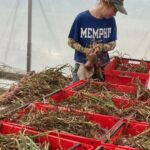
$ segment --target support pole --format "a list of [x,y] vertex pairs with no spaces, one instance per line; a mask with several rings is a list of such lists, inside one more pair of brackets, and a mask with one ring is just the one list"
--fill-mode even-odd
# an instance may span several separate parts
[[31,53],[32,49],[32,45],[31,41],[32,37],[32,0],[28,0],[28,32],[27,39],[28,37],[27,42],[27,72],[30,72],[31,70],[31,61],[32,51]]

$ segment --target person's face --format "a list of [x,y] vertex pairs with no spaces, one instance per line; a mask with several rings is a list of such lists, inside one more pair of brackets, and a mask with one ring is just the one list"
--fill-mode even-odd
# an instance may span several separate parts
[[103,17],[107,19],[112,18],[110,17],[116,16],[118,10],[114,7],[116,6],[110,5],[109,5],[105,6],[105,8],[103,10]]

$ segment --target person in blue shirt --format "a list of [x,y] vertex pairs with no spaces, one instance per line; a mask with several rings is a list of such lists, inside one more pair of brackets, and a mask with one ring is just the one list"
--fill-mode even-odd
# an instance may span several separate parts
[[[81,79],[87,79],[84,75],[85,71],[82,71],[84,70],[88,70],[88,66],[89,64],[87,63],[88,57],[93,56],[93,60],[94,59],[98,60],[103,68],[110,60],[108,52],[109,51],[114,49],[116,45],[117,35],[117,31],[116,22],[114,17],[117,13],[118,11],[124,14],[128,14],[124,7],[124,3],[123,0],[100,0],[96,6],[90,10],[87,10],[82,12],[78,14],[73,23],[68,37],[68,44],[71,48],[75,49],[74,59],[75,61],[75,66],[72,73],[73,77],[73,82],[75,82]],[[93,76],[93,72],[90,76],[91,77]],[[82,70],[80,72],[79,74],[79,70]]]

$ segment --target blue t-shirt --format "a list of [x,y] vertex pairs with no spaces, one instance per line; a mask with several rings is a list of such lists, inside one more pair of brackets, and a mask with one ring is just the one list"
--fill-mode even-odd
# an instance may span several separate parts
[[[68,37],[73,39],[84,47],[89,47],[92,42],[94,41],[97,43],[107,43],[113,41],[115,41],[117,38],[117,31],[115,18],[113,17],[109,19],[98,19],[91,15],[91,14],[88,9],[78,15],[75,19],[72,26]],[[86,62],[86,58],[84,54],[76,50],[75,49],[75,53],[74,57],[75,61],[82,63],[84,63]],[[108,53],[104,53],[104,59],[109,59]],[[105,63],[110,60],[103,60],[101,61]]]

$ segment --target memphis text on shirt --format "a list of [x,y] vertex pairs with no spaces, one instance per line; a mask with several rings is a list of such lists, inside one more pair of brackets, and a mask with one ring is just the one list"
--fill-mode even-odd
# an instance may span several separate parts
[[112,28],[110,27],[108,28],[96,28],[98,29],[90,28],[80,28],[80,32],[81,30],[80,34],[81,32],[80,38],[109,38],[110,37]]

